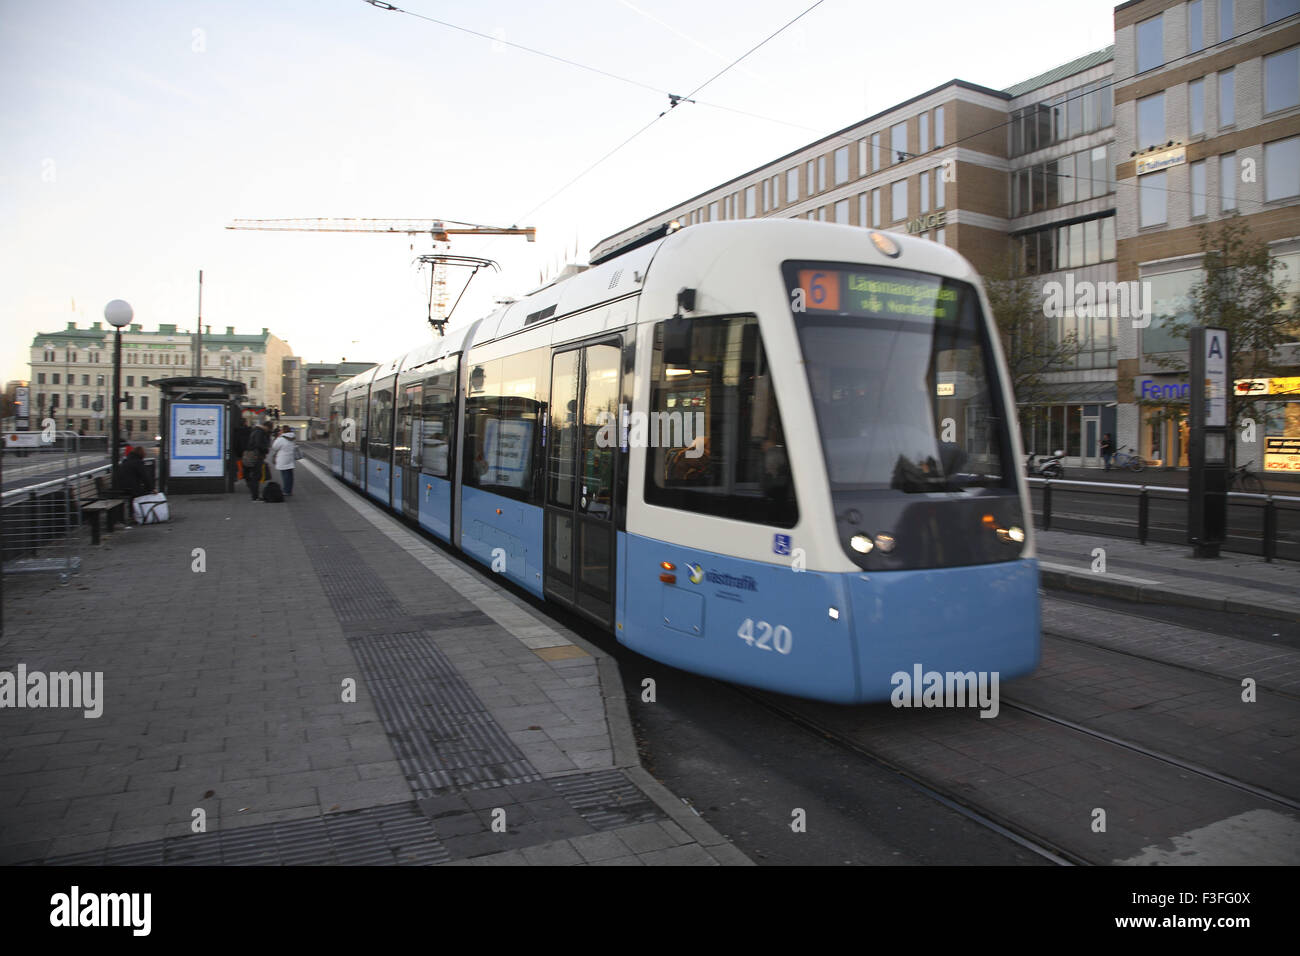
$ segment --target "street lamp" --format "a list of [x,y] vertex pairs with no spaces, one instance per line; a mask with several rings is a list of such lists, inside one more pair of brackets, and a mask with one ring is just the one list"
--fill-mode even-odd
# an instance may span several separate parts
[[115,481],[120,451],[120,421],[121,351],[121,328],[129,324],[133,316],[133,310],[127,302],[116,298],[108,303],[104,310],[105,319],[115,328],[113,378],[112,449],[110,463],[112,468],[113,484],[117,485]]

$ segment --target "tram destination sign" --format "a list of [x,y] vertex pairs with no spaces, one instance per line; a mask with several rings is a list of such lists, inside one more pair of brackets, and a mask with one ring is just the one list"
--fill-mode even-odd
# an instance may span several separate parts
[[801,298],[806,310],[812,312],[832,312],[849,315],[902,319],[931,318],[942,321],[956,320],[961,290],[938,279],[888,269],[860,269],[825,268],[821,269],[799,269],[797,273],[798,289],[792,290],[797,301]]

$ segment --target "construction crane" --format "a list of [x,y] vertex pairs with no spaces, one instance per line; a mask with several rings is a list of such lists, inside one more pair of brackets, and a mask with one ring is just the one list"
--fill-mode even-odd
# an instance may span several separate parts
[[[530,243],[536,240],[536,227],[494,227],[448,220],[354,218],[237,219],[225,228],[235,230],[320,232],[348,232],[413,235],[428,235],[436,246],[433,254],[420,256],[418,260],[431,266],[430,294],[428,322],[440,335],[456,306],[447,307],[446,266],[451,265],[472,267],[473,271],[457,299],[458,304],[474,275],[483,267],[499,268],[494,261],[477,257],[450,255],[445,248],[453,235],[495,236],[500,235],[523,235]],[[438,244],[444,244],[444,249],[438,252]]]

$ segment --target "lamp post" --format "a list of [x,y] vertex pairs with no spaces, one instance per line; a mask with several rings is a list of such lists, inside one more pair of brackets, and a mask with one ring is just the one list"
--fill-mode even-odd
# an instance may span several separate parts
[[114,486],[116,477],[120,448],[120,420],[121,350],[121,328],[129,324],[133,316],[133,310],[127,302],[116,298],[107,304],[104,311],[105,318],[115,329],[113,373],[113,392],[111,456],[110,461]]

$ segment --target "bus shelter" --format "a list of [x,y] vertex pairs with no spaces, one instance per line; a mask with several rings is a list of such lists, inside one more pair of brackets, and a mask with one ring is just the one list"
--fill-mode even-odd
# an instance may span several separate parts
[[162,436],[159,460],[159,488],[167,494],[189,494],[222,493],[234,490],[235,468],[232,452],[234,431],[239,422],[241,399],[247,389],[242,382],[206,377],[175,377],[151,382],[162,394]]

